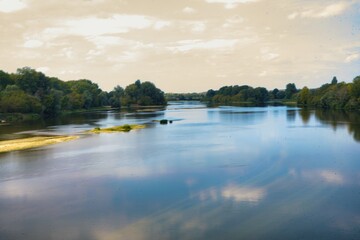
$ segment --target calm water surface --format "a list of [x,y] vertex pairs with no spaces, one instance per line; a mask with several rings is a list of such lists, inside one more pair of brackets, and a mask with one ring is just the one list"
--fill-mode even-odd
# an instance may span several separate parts
[[[82,134],[79,140],[30,150],[0,154],[0,239],[127,239],[131,240],[190,239],[360,239],[360,114],[339,112],[311,111],[285,107],[230,107],[208,108],[198,103],[173,103],[165,109],[153,112],[123,113],[110,112],[76,115],[51,121],[0,127],[0,139],[15,138],[30,134]],[[146,129],[125,133],[86,135],[80,132],[96,127],[120,125],[126,123],[139,123],[148,125]],[[173,124],[163,125],[153,121],[165,118],[174,120]]]

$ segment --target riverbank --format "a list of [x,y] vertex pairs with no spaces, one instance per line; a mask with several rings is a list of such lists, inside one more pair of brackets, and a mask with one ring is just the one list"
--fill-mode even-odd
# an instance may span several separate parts
[[0,141],[0,153],[7,152],[22,150],[39,147],[65,142],[77,139],[80,137],[78,136],[37,136],[35,137],[25,138],[12,140],[8,140]]

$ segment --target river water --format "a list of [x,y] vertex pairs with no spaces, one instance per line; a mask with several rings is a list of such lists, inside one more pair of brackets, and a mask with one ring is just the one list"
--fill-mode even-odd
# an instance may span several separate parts
[[[210,108],[197,102],[172,102],[166,109],[138,112],[102,112],[72,115],[55,120],[32,122],[0,127],[0,140],[35,134],[80,134],[79,140],[28,150],[0,154],[0,239],[48,240],[53,239],[108,239],[150,240],[171,239],[360,239],[360,115],[355,113],[307,110],[289,107],[240,107],[226,106]],[[86,135],[83,131],[97,127],[107,127],[125,124],[147,124],[145,129],[122,133]],[[161,125],[155,120],[172,119],[173,124]]]

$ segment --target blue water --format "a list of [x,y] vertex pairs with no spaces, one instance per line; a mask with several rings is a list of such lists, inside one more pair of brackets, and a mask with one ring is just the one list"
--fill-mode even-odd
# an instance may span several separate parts
[[[0,239],[195,239],[360,239],[360,115],[355,113],[333,112],[309,110],[287,107],[240,107],[224,106],[211,109],[197,102],[177,102],[157,111],[125,112],[103,112],[70,117],[54,122],[13,126],[11,130],[1,129],[1,139],[31,134],[79,134],[81,138],[75,141],[28,150],[0,154]],[[126,123],[137,123],[146,124],[147,128],[126,133],[87,135],[82,132],[95,127],[108,127]],[[172,119],[173,124],[161,125],[155,120]]]

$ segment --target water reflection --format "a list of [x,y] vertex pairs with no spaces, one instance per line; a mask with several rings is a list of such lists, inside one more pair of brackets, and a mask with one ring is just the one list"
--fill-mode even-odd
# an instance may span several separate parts
[[347,127],[348,131],[353,137],[355,141],[360,141],[360,113],[356,112],[337,110],[322,110],[316,109],[318,110],[300,109],[299,114],[305,126],[309,123],[311,116],[315,116],[315,118],[323,124],[328,125],[332,127],[332,129],[336,131],[340,127]]
[[311,111],[310,110],[306,108],[302,108],[300,111],[300,115],[302,120],[305,126],[306,125],[309,123],[311,115]]
[[239,203],[244,202],[253,203],[257,203],[262,199],[263,199],[266,193],[265,189],[256,187],[249,187],[239,186],[234,184],[230,184],[228,185],[223,187],[219,189],[213,188],[211,188],[205,191],[200,192],[199,194],[199,198],[201,201],[205,201],[209,200],[216,201],[223,199],[226,200],[230,200]]
[[286,118],[287,116],[287,121],[290,122],[295,122],[296,118],[297,111],[295,110],[288,110],[287,113]]

